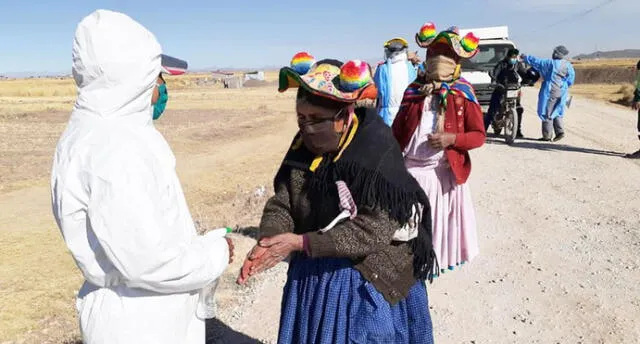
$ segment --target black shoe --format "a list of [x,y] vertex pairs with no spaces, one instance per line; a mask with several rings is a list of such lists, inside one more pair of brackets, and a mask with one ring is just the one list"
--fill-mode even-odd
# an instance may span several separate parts
[[625,157],[625,158],[632,159],[640,159],[640,150],[639,150],[635,152],[630,154],[626,154]]
[[543,138],[539,138],[538,141],[547,142],[551,142],[552,140],[553,139],[549,138],[541,137]]
[[517,131],[516,138],[522,139],[523,137],[524,139],[524,136],[521,131]]
[[561,140],[565,137],[565,134],[560,134],[556,136],[553,140],[553,142],[557,142]]

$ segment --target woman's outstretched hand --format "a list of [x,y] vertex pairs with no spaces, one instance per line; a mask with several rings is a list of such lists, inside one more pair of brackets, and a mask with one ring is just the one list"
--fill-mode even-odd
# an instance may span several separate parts
[[237,283],[242,285],[246,283],[249,278],[264,271],[272,268],[294,252],[303,250],[303,236],[291,233],[280,234],[270,238],[264,238],[260,240],[258,244],[254,247],[246,258],[237,281]]
[[248,254],[245,260],[241,269],[240,274],[237,280],[237,284],[244,285],[250,277],[250,273],[256,261],[266,253],[267,249],[256,244]]

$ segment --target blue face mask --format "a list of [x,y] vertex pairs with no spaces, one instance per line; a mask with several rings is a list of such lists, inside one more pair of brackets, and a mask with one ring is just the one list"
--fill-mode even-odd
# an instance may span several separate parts
[[166,84],[159,84],[158,87],[159,96],[157,101],[154,105],[153,120],[156,120],[160,118],[164,111],[165,110],[168,99],[168,94],[166,86]]
[[517,64],[518,60],[516,59],[510,59],[509,62],[512,66],[513,65]]

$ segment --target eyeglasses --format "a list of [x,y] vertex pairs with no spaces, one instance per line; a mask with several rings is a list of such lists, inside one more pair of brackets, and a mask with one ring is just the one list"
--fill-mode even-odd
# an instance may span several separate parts
[[327,121],[334,121],[347,109],[346,107],[341,109],[332,117],[330,118],[325,118],[319,119],[313,118],[309,119],[307,118],[303,115],[299,113],[298,114],[298,122],[299,126],[307,125],[311,125],[321,123]]

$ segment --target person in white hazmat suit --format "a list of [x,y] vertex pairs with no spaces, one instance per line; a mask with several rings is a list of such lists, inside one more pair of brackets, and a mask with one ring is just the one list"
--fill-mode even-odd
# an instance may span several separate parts
[[83,341],[90,344],[145,343],[163,344],[205,343],[205,323],[195,315],[200,290],[220,276],[228,265],[234,247],[218,233],[198,236],[187,206],[175,169],[175,159],[169,146],[152,122],[152,97],[161,68],[161,47],[152,33],[124,14],[99,9],[83,19],[78,25],[73,44],[73,75],[78,87],[78,95],[68,126],[59,140],[54,159],[51,184],[53,213],[66,243],[85,279],[76,301]]

